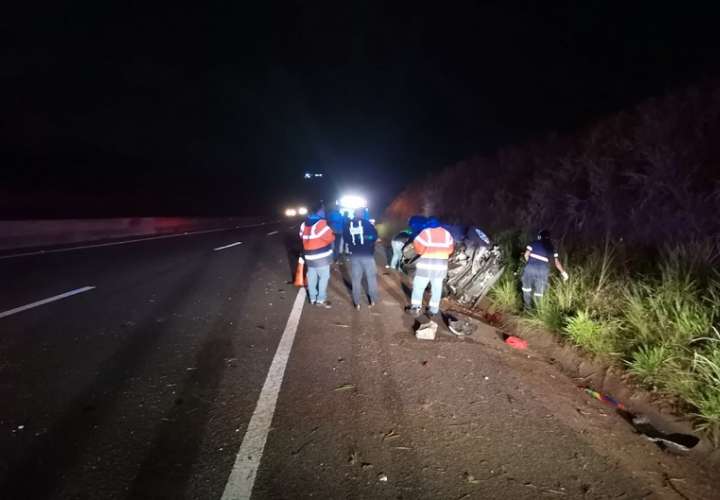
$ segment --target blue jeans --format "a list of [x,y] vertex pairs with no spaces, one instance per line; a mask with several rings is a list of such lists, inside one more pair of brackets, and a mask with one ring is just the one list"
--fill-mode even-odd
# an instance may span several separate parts
[[308,285],[307,289],[310,302],[315,303],[316,301],[323,302],[327,299],[327,288],[330,275],[330,265],[315,267],[308,267],[307,275]]
[[351,255],[351,264],[352,293],[354,305],[360,304],[362,289],[362,278],[364,274],[367,280],[368,295],[371,303],[376,303],[378,294],[377,290],[376,267],[375,261],[373,256],[358,255]]
[[392,258],[390,263],[390,267],[394,269],[398,269],[399,267],[400,260],[402,256],[402,250],[405,243],[401,241],[391,241],[392,253]]
[[523,300],[525,309],[528,310],[532,307],[533,300],[541,300],[548,285],[549,267],[542,265],[526,265],[521,278],[522,284]]
[[425,290],[429,283],[431,286],[431,297],[428,305],[430,313],[435,314],[439,313],[439,308],[442,295],[443,278],[431,278],[419,276],[414,276],[411,300],[411,307],[421,307]]

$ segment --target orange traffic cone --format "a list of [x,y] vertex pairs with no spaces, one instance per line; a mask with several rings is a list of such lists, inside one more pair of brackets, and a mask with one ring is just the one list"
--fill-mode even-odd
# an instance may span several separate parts
[[294,280],[294,285],[298,287],[305,287],[304,272],[304,259],[301,257],[299,257]]

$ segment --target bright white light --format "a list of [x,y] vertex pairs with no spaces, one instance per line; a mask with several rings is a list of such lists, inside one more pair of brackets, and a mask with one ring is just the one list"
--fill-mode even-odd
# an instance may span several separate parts
[[323,174],[321,173],[315,173],[314,176],[317,177],[323,177]]
[[339,203],[343,208],[353,209],[364,208],[368,205],[366,199],[360,196],[352,195],[345,195],[340,198]]
[[304,175],[305,180],[306,179],[310,179],[312,176],[312,174],[308,172],[307,171]]
[[301,215],[305,215],[309,212],[308,211],[306,207],[299,207],[297,211],[298,214]]
[[285,210],[285,215],[289,217],[293,217],[297,215],[297,211],[296,210],[292,208],[289,208]]

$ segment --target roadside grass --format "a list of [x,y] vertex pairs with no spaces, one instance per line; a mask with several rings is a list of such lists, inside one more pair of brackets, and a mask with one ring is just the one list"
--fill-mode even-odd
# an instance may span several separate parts
[[[629,370],[644,386],[653,388],[655,390],[670,385],[667,383],[673,379],[672,375],[679,369],[676,363],[679,355],[671,348],[665,345],[657,345],[653,346],[641,345],[635,351],[630,354],[630,359],[625,361]],[[680,389],[680,385],[675,388]]]
[[604,356],[613,357],[621,356],[621,339],[618,333],[618,321],[614,320],[593,318],[587,310],[580,310],[567,319],[563,332],[575,344],[586,349],[592,353]]
[[[698,428],[720,447],[720,335],[716,327],[720,319],[720,278],[716,270],[719,259],[716,247],[709,243],[695,243],[664,249],[654,261],[643,260],[634,267],[643,267],[643,274],[632,274],[632,263],[617,263],[615,248],[607,243],[600,252],[577,257],[566,265],[571,277],[565,284],[556,276],[552,278],[549,289],[531,311],[521,314],[520,328],[541,327],[557,333],[567,340],[593,354],[624,366],[637,382],[648,389],[677,399],[689,408],[688,413],[695,418]],[[518,314],[522,309],[522,300],[518,282],[523,271],[517,266],[505,273],[488,295],[496,308]]]
[[504,263],[504,270],[503,274],[488,294],[496,309],[509,313],[516,313],[520,311],[522,307],[522,296],[520,292],[519,276],[520,264],[519,256],[521,252],[518,249],[523,238],[523,234],[518,231],[508,231],[498,234],[495,238],[495,243],[500,246],[502,255],[505,256]]
[[509,313],[517,313],[521,307],[521,297],[518,290],[518,281],[511,271],[506,269],[498,281],[489,292],[489,297],[497,309]]

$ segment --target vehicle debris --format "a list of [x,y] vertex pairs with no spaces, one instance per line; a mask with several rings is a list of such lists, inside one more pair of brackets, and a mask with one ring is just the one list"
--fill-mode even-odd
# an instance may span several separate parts
[[625,410],[624,405],[620,402],[617,401],[611,397],[594,390],[586,387],[584,389],[587,394],[593,398],[606,403],[618,409]]
[[472,335],[478,326],[468,317],[455,312],[447,312],[442,315],[450,332],[457,336],[467,336]]
[[431,320],[427,322],[419,324],[415,331],[415,335],[417,339],[424,340],[435,340],[438,327],[437,323]]
[[527,349],[528,345],[527,341],[516,336],[509,335],[504,339],[504,343],[516,349],[523,350]]
[[388,433],[384,434],[382,441],[383,439],[383,441],[399,437],[401,436],[393,430],[395,429],[391,429]]
[[665,432],[655,427],[647,416],[640,414],[633,414],[628,411],[619,409],[618,412],[623,418],[631,424],[637,433],[641,434],[644,438],[657,444],[662,450],[677,453],[683,453],[688,451],[694,447],[699,443],[700,439],[692,434],[672,433]]

